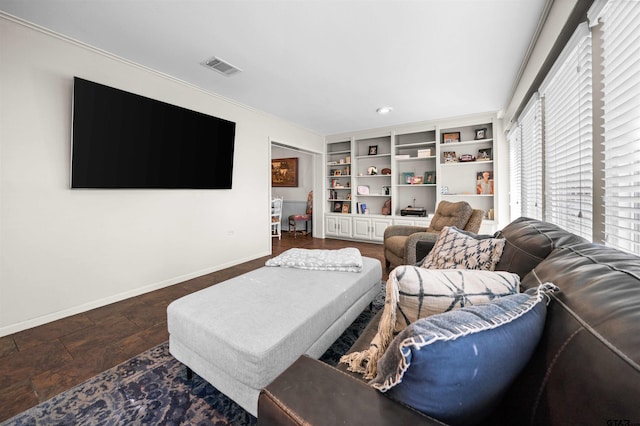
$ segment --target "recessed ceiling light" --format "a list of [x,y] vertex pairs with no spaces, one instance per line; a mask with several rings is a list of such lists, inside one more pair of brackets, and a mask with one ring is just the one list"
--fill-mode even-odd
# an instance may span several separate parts
[[386,114],[390,113],[393,109],[392,107],[381,107],[376,109],[376,112],[383,115]]

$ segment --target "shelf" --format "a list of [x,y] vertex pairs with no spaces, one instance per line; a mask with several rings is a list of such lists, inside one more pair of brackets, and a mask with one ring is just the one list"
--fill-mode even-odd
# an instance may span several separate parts
[[387,178],[391,177],[391,174],[386,175],[378,174],[376,175],[369,175],[355,176],[358,178]]
[[332,202],[350,202],[353,200],[345,199],[327,199],[327,201]]
[[401,158],[397,158],[395,159],[399,162],[411,161],[422,160],[431,159],[435,159],[436,157],[434,154],[433,156],[423,157],[417,157]]
[[425,146],[434,145],[436,144],[436,141],[422,141],[424,142],[420,142],[401,144],[396,144],[395,148],[398,149],[413,148],[417,148]]
[[396,186],[401,187],[435,187],[438,185],[436,184],[399,184]]
[[441,163],[441,165],[446,167],[455,166],[463,166],[481,164],[492,164],[494,160],[475,160],[477,161],[457,162],[445,162]]
[[440,194],[444,197],[490,197],[494,197],[494,194],[473,194],[469,193],[471,194]]
[[327,153],[328,155],[339,154],[350,154],[351,151],[349,150],[340,150],[336,151],[328,151]]
[[445,143],[441,143],[441,150],[443,146],[466,146],[480,144],[489,142],[493,142],[493,138],[487,138],[489,139],[484,139],[474,140],[455,142]]
[[391,197],[391,195],[389,194],[358,194],[359,199],[360,198],[365,197]]
[[386,158],[391,156],[390,152],[386,154],[368,155],[357,156],[356,159],[363,159],[382,158]]

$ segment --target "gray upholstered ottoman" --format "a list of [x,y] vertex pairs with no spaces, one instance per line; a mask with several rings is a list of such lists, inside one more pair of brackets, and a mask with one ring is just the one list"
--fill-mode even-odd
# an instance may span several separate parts
[[252,414],[257,415],[257,402],[260,390],[288,367],[303,353],[319,358],[375,297],[379,290],[382,273],[380,261],[363,256],[363,272],[314,271],[279,267],[264,267],[181,298],[170,304],[167,311],[170,337],[170,351],[172,355]]

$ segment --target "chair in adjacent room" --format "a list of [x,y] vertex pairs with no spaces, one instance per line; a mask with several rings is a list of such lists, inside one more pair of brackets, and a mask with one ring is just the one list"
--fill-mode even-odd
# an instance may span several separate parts
[[304,231],[300,230],[305,235],[311,233],[312,227],[312,220],[313,198],[313,190],[308,195],[307,201],[307,205],[305,214],[293,214],[288,217],[288,231],[292,233],[292,226],[295,239],[297,236],[297,222],[304,222],[305,226]]
[[276,198],[278,197],[272,199],[271,206],[271,233],[272,237],[278,237],[279,241],[281,238],[281,218],[282,214],[283,198]]
[[466,231],[477,233],[482,222],[485,212],[481,210],[472,208],[468,203],[463,201],[454,203],[441,200],[428,227],[397,225],[386,227],[384,234],[384,249],[385,265],[388,270],[391,266],[412,265],[422,259],[416,259],[416,244],[420,241],[425,241],[434,245],[441,230],[446,226],[453,226]]

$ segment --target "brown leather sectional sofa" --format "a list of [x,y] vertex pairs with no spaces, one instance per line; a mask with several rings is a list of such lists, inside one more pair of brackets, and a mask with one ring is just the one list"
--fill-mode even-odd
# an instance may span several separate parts
[[[539,282],[552,282],[561,289],[551,295],[543,336],[533,356],[506,393],[499,407],[481,423],[489,425],[627,425],[640,424],[640,257],[611,248],[591,243],[554,225],[529,218],[520,218],[503,229],[500,234],[508,241],[497,269],[520,274],[522,290],[537,286]],[[347,372],[342,364],[336,368],[303,356],[261,392],[258,409],[258,425],[394,425],[443,424],[396,401],[366,384],[357,374]],[[376,331],[378,314],[349,351],[366,349]]]

